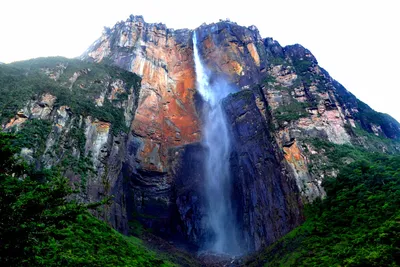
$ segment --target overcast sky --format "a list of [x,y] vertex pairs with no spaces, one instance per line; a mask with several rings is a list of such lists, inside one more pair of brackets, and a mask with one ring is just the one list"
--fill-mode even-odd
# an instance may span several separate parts
[[90,44],[100,36],[104,26],[112,27],[117,21],[126,20],[130,14],[143,15],[147,22],[162,22],[171,28],[196,28],[204,22],[209,23],[228,18],[244,26],[256,25],[263,37],[272,37],[283,45],[298,43],[309,49],[316,57],[320,65],[328,71],[331,75],[359,98],[378,111],[388,113],[400,121],[400,86],[398,82],[400,67],[400,0],[377,0],[373,1],[363,0],[329,0],[257,1],[243,0],[237,1],[203,0],[199,1],[159,0],[112,0],[108,1],[72,0],[63,1],[55,0],[2,0],[0,12],[0,62],[9,62],[43,56],[55,56],[76,57],[83,53]]

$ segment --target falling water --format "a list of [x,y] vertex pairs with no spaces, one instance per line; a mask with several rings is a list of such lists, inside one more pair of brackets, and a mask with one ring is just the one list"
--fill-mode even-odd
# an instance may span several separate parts
[[204,116],[203,143],[207,150],[207,155],[205,161],[205,177],[206,213],[206,228],[209,233],[209,238],[205,245],[205,249],[213,252],[230,254],[234,255],[239,254],[239,246],[237,240],[235,218],[232,211],[231,190],[231,185],[229,165],[230,149],[230,137],[224,112],[221,105],[222,99],[228,95],[232,91],[229,86],[221,82],[216,82],[210,83],[210,77],[208,69],[203,65],[198,52],[196,32],[193,37],[197,89],[206,103],[207,108],[204,112]]

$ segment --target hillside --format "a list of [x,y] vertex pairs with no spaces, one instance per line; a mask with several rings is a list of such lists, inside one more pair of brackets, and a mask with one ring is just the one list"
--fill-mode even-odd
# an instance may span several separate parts
[[[324,200],[315,202],[307,207],[305,223],[265,250],[249,258],[246,262],[245,266],[396,266],[400,264],[399,250],[400,230],[400,214],[398,209],[400,202],[400,156],[392,156],[363,152],[358,160],[346,166],[340,167],[340,171],[337,177],[328,179],[323,184],[328,196]],[[339,146],[334,150],[341,150]]]
[[175,266],[166,260],[167,256],[157,255],[146,248],[139,239],[122,235],[101,221],[92,216],[88,211],[95,209],[105,203],[91,203],[87,205],[65,199],[71,197],[72,191],[66,178],[62,177],[57,169],[38,170],[25,164],[13,156],[18,152],[18,146],[24,137],[0,133],[0,209],[2,214],[0,224],[0,261],[7,266],[128,266]]

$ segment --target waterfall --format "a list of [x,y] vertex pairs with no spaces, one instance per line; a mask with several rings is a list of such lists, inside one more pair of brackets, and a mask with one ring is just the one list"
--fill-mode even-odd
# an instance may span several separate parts
[[210,72],[203,64],[200,58],[198,50],[196,33],[193,33],[193,39],[194,55],[197,89],[205,102],[203,138],[203,144],[206,149],[206,157],[204,167],[205,180],[204,180],[206,203],[205,227],[208,234],[208,239],[204,245],[204,249],[218,253],[236,255],[240,253],[236,229],[236,220],[233,213],[231,197],[232,185],[230,178],[230,166],[229,162],[230,152],[230,134],[228,130],[227,123],[221,103],[222,99],[233,91],[226,83],[216,81],[210,82]]

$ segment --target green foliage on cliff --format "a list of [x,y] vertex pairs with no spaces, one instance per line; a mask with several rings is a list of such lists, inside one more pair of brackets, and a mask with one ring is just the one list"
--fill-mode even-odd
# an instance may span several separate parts
[[283,58],[278,56],[274,57],[269,58],[268,63],[268,64],[273,66],[280,65],[288,65],[287,61]]
[[340,173],[336,179],[327,179],[323,185],[327,193],[326,199],[317,201],[308,207],[306,211],[307,219],[303,225],[297,228],[258,256],[248,261],[249,265],[258,266],[262,264],[266,266],[398,266],[400,262],[400,248],[399,244],[400,236],[400,156],[391,156],[375,154],[371,154],[368,159],[356,161],[347,166],[340,168]]
[[310,68],[311,67],[313,66],[313,62],[309,60],[305,59],[303,59],[293,58],[292,61],[293,65],[295,68],[297,72],[302,73],[308,72]]
[[[0,65],[0,122],[5,123],[11,118],[31,100],[36,101],[43,93],[49,93],[57,97],[55,105],[60,106],[64,105],[69,106],[72,112],[77,115],[91,116],[100,120],[110,122],[112,125],[112,133],[117,134],[122,131],[126,132],[127,128],[125,124],[124,110],[116,102],[126,100],[131,88],[133,88],[133,93],[137,104],[140,87],[140,77],[135,74],[126,71],[116,67],[103,64],[90,63],[75,59],[68,59],[60,57],[51,57],[47,58],[41,58],[18,62],[5,65]],[[124,83],[124,92],[116,92],[116,99],[111,101],[106,98],[102,107],[96,106],[95,99],[100,97],[101,94],[110,90],[109,82],[121,79]],[[73,76],[77,79],[74,82]]]
[[386,137],[399,140],[400,138],[399,130],[400,128],[400,123],[398,122],[388,114],[381,113],[374,110],[366,104],[359,100],[352,94],[348,91],[338,82],[334,81],[333,84],[335,88],[337,95],[337,99],[341,105],[345,105],[351,109],[356,109],[358,112],[353,113],[354,119],[359,122],[362,128],[370,133],[373,133],[372,129],[371,124],[378,126],[380,126],[382,131]]
[[275,117],[278,123],[281,125],[286,121],[288,122],[292,121],[297,120],[300,118],[308,116],[308,113],[306,109],[309,106],[305,103],[302,103],[295,100],[294,100],[289,104],[280,106],[274,111]]
[[362,160],[367,160],[372,156],[374,156],[374,152],[368,151],[364,148],[346,144],[341,145],[335,144],[325,140],[315,138],[307,140],[317,152],[317,154],[310,154],[309,156],[310,162],[309,166],[310,171],[318,170],[321,171],[326,171],[339,170],[343,166],[355,161]]
[[268,83],[272,83],[272,84],[276,82],[276,78],[274,76],[270,75],[268,75],[263,81],[263,83],[268,84]]
[[356,138],[357,142],[364,147],[371,151],[383,152],[391,154],[400,152],[400,141],[397,139],[391,139],[376,135],[363,129],[361,125],[358,122],[356,128],[349,127],[348,132]]
[[[368,133],[359,129],[356,131],[361,131],[360,135],[365,141],[360,145],[352,145],[346,144],[340,145],[332,143],[328,141],[316,138],[312,139],[306,139],[306,143],[310,144],[317,152],[317,154],[309,153],[309,163],[308,168],[313,173],[319,173],[323,172],[325,176],[330,176],[332,171],[337,171],[343,166],[355,161],[364,160],[368,161],[372,157],[379,155],[384,152],[388,154],[397,154],[400,148],[400,144],[394,140],[379,137]],[[304,146],[302,147],[307,151],[308,147]]]
[[172,266],[173,264],[145,248],[137,238],[123,236],[101,221],[92,216],[88,211],[89,208],[94,208],[102,203],[85,205],[77,202],[68,200],[73,192],[68,184],[68,180],[53,170],[36,171],[14,156],[19,149],[13,144],[17,138],[13,135],[0,132],[0,262],[5,266]]
[[21,148],[25,147],[30,149],[34,149],[35,153],[35,156],[39,157],[44,151],[45,147],[45,143],[49,134],[51,130],[51,124],[49,121],[41,120],[33,119],[35,120],[28,120],[21,129],[18,133],[18,138],[16,139],[14,144]]

